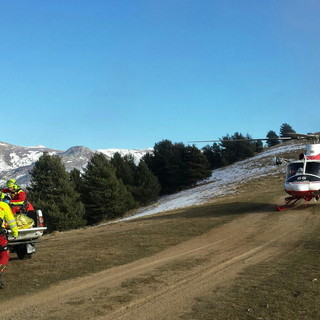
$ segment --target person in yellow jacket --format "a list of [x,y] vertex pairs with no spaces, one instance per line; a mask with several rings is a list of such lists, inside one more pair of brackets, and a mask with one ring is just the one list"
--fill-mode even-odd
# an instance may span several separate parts
[[1,188],[0,198],[3,199],[6,194],[10,194],[10,200],[2,200],[9,204],[14,214],[20,212],[21,208],[24,207],[26,211],[34,211],[34,209],[31,203],[27,201],[27,196],[25,191],[20,188],[15,179],[9,179],[6,183],[6,188]]
[[18,236],[18,229],[15,218],[10,207],[7,203],[0,201],[0,288],[1,290],[4,286],[3,279],[3,273],[9,260],[9,254],[8,241],[6,235],[6,230],[4,226],[5,222],[10,229],[11,229],[13,238],[17,238]]

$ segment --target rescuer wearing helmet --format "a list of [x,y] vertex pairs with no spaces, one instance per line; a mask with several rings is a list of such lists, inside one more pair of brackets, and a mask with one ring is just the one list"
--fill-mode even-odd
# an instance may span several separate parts
[[5,228],[4,227],[4,223],[6,223],[11,230],[12,231],[12,235],[14,238],[18,237],[18,229],[15,218],[8,204],[4,202],[0,201],[0,289],[3,289],[4,285],[3,280],[3,273],[6,267],[7,263],[9,259],[9,254],[8,241],[6,235],[7,233]]
[[[32,205],[27,201],[26,196],[26,192],[20,188],[15,179],[9,179],[6,183],[6,188],[1,189],[2,192],[10,195],[10,199],[6,202],[10,205],[12,210],[14,214],[20,211],[22,210],[20,209],[25,209],[25,211],[34,211],[34,209]],[[4,195],[2,194],[0,198],[4,198]]]

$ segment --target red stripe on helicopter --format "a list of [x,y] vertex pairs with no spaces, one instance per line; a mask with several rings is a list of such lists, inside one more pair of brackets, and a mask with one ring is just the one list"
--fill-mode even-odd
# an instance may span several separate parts
[[294,196],[298,198],[303,198],[307,196],[312,197],[314,197],[318,194],[314,194],[320,190],[308,191],[288,191],[287,189],[287,193]]
[[306,156],[306,159],[311,160],[320,160],[320,153],[319,155],[313,156]]

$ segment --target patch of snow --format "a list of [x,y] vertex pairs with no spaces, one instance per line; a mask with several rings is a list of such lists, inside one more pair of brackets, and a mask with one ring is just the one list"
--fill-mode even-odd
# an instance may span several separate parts
[[45,146],[41,145],[38,145],[34,146],[26,146],[23,148],[48,148]]
[[153,148],[148,148],[144,149],[99,149],[95,151],[102,153],[108,157],[108,158],[112,158],[113,157],[115,153],[119,153],[122,157],[126,155],[132,155],[137,163],[140,161],[143,156],[147,153],[151,153],[153,152]]
[[10,165],[8,165],[6,161],[2,158],[0,158],[0,165],[1,171],[4,171],[9,170],[13,167]]
[[260,159],[265,157],[269,157],[273,155],[276,156],[276,154],[289,152],[298,150],[303,148],[305,145],[301,143],[297,144],[290,144],[279,147],[273,148],[271,148],[259,154],[252,159]]
[[39,159],[42,154],[42,152],[40,151],[29,151],[28,155],[27,153],[22,159],[18,154],[14,153],[10,153],[9,155],[13,166],[18,167],[26,166],[30,165]]

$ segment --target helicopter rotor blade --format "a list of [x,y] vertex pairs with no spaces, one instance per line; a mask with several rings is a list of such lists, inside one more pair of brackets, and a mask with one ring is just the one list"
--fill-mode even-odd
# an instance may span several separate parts
[[258,141],[264,141],[281,140],[290,140],[293,138],[289,137],[280,137],[278,138],[259,138],[253,139],[255,138],[241,139],[226,139],[210,140],[192,141],[188,141],[188,143],[195,143],[212,142],[241,142]]
[[301,134],[293,132],[287,132],[286,135],[287,136],[275,138],[258,138],[254,139],[254,138],[235,139],[229,138],[231,139],[224,139],[206,140],[192,141],[188,141],[188,143],[201,143],[220,142],[220,143],[227,142],[240,142],[245,141],[243,142],[256,141],[266,141],[287,140],[294,140],[292,139],[300,140],[307,139],[305,140],[310,140],[319,141],[320,139],[320,132],[308,134]]
[[292,138],[298,138],[296,139],[302,138],[306,138],[310,135],[305,134],[301,134],[293,132],[287,132],[289,133],[285,133]]
[[293,132],[290,132],[286,134],[290,136],[294,139],[298,139],[313,140],[319,140],[320,138],[320,132],[304,134],[301,134]]

